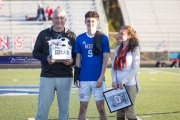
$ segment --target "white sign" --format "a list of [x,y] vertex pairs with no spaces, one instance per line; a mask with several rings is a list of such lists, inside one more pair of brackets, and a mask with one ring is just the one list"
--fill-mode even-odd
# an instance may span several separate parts
[[68,39],[64,37],[63,37],[59,39],[52,39],[48,41],[49,45],[49,51],[52,56],[52,59],[58,60],[67,59],[71,59],[71,55],[72,57],[71,53],[72,49],[69,39]]
[[52,59],[58,60],[65,59],[71,59],[71,49],[69,49],[65,47],[55,47],[57,48],[52,48],[52,52],[51,50],[52,55]]

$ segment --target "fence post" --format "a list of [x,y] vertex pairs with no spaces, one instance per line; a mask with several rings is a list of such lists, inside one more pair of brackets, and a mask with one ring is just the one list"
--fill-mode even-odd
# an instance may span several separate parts
[[169,33],[167,36],[167,55],[168,53],[167,57],[168,62],[169,60]]

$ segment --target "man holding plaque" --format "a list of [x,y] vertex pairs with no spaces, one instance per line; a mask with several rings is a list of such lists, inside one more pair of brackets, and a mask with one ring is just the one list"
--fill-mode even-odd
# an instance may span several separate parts
[[73,52],[76,36],[75,34],[68,29],[64,27],[66,22],[66,14],[64,10],[60,8],[57,8],[54,12],[52,16],[52,20],[53,24],[51,27],[41,31],[37,37],[33,52],[33,57],[41,61],[41,72],[40,76],[39,93],[38,107],[37,114],[35,119],[38,120],[48,120],[48,116],[50,107],[52,103],[56,92],[57,96],[57,100],[59,109],[59,116],[58,120],[68,120],[69,118],[69,109],[70,97],[72,82],[72,67],[75,63],[75,53]]
[[107,120],[107,118],[104,106],[104,100],[103,93],[106,89],[105,87],[104,76],[107,65],[108,59],[109,54],[110,50],[108,38],[106,35],[96,30],[99,18],[99,16],[95,11],[90,11],[85,14],[85,23],[87,27],[87,32],[83,33],[77,37],[75,46],[76,58],[76,63],[74,75],[74,82],[75,86],[79,88],[79,94],[80,108],[79,113],[78,120],[85,120],[86,118],[86,112],[88,107],[88,103],[92,94],[93,94],[95,99],[97,108],[100,116],[100,120]]

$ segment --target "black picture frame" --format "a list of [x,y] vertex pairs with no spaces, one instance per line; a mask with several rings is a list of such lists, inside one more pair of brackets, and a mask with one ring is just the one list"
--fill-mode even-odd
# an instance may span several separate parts
[[111,89],[104,92],[103,93],[105,99],[108,107],[111,113],[124,108],[128,107],[133,105],[133,104],[127,91],[126,87],[123,88],[125,89],[120,89],[118,88],[117,90]]

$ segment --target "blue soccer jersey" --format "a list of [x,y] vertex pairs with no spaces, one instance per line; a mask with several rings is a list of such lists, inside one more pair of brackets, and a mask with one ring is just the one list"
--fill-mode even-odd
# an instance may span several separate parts
[[97,81],[100,76],[102,68],[103,62],[103,53],[109,53],[110,51],[109,43],[108,38],[107,36],[103,34],[102,39],[102,47],[101,54],[97,56],[94,55],[92,51],[93,49],[93,41],[94,37],[91,37],[86,34],[88,33],[84,33],[80,35],[76,38],[76,40],[74,52],[77,53],[81,54],[81,62],[80,81]]

